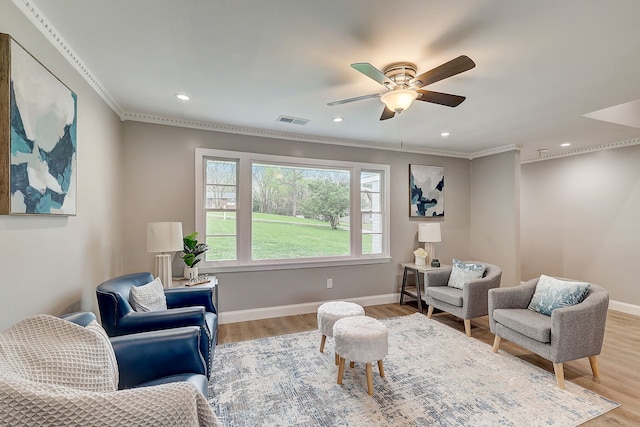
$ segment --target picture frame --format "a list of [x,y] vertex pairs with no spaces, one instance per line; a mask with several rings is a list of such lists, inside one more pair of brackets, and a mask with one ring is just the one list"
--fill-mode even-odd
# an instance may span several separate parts
[[71,216],[77,213],[77,95],[63,83],[8,34],[0,34],[0,215],[54,215]]
[[409,164],[409,217],[425,218],[430,217],[444,218],[444,168],[440,166],[436,166]]

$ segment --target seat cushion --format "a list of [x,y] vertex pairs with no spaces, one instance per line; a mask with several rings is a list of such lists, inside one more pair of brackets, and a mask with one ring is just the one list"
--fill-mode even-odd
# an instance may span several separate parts
[[447,286],[437,286],[433,287],[426,287],[426,294],[432,298],[446,303],[458,307],[463,307],[463,291],[460,289]]
[[551,340],[551,318],[547,316],[528,309],[496,309],[493,313],[493,317],[495,321],[514,331],[526,336],[541,343],[549,343]]

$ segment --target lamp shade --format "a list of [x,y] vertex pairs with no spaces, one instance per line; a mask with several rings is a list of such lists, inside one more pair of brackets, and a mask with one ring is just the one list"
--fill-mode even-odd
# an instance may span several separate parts
[[183,249],[183,245],[182,222],[153,222],[147,224],[147,251],[151,253],[156,253],[178,251]]
[[439,222],[432,222],[428,223],[420,223],[418,231],[418,242],[441,242],[441,231]]
[[397,89],[383,94],[380,99],[390,110],[399,113],[409,108],[418,95],[417,91],[410,89]]

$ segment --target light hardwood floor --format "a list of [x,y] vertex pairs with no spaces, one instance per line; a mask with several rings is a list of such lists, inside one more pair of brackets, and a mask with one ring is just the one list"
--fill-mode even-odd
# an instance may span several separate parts
[[[640,317],[609,310],[602,353],[599,357],[600,379],[593,379],[588,359],[573,361],[564,364],[565,379],[617,402],[623,405],[585,424],[583,426],[640,426]],[[312,330],[317,328],[316,313],[219,325],[219,344],[242,341],[259,338]],[[380,319],[417,313],[415,305],[386,304],[375,306],[364,307],[368,316]],[[506,340],[502,340],[500,349],[553,373],[552,363]],[[472,339],[477,339],[492,347],[494,337],[489,329],[487,316],[472,320]],[[464,326],[462,321],[446,313],[434,314],[433,319],[458,330],[464,335]]]

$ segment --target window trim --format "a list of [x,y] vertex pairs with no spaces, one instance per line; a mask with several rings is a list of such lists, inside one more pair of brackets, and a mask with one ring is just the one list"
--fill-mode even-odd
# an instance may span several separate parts
[[[204,237],[206,216],[204,197],[206,173],[204,162],[206,158],[216,158],[222,160],[236,160],[238,165],[237,175],[236,216],[237,259],[232,261],[207,261],[203,259],[199,265],[201,272],[212,272],[254,271],[325,267],[331,266],[387,263],[391,261],[390,250],[390,165],[355,162],[326,159],[294,157],[204,148],[195,148],[195,230]],[[351,172],[350,189],[350,215],[351,219],[350,230],[351,253],[356,255],[333,257],[291,259],[285,260],[251,260],[252,192],[245,189],[252,189],[252,166],[254,162],[280,164],[304,167],[341,168],[347,169]],[[361,188],[360,183],[361,171],[380,171],[383,182],[381,187],[383,224],[382,254],[362,254],[362,227],[360,197]],[[357,225],[354,220],[354,213],[357,213]]]

